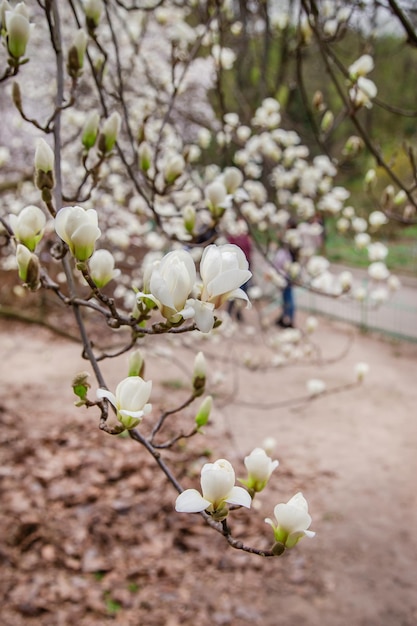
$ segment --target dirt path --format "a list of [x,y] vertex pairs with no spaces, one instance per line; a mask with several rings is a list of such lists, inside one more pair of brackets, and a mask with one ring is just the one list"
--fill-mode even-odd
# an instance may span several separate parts
[[[299,489],[309,501],[316,537],[302,543],[279,560],[265,560],[230,550],[195,518],[172,513],[173,491],[164,487],[132,441],[110,438],[94,428],[96,416],[75,408],[68,382],[74,372],[86,368],[78,346],[39,328],[0,322],[1,473],[4,506],[0,515],[1,555],[5,574],[0,586],[3,625],[26,624],[64,626],[75,621],[83,626],[116,623],[120,626],[169,626],[196,624],[287,626],[414,626],[417,622],[417,494],[414,481],[417,471],[417,392],[415,384],[416,345],[388,342],[356,334],[346,358],[336,359],[346,348],[346,327],[322,321],[315,338],[328,362],[318,369],[300,362],[287,367],[250,370],[232,365],[231,358],[264,366],[274,353],[248,333],[243,342],[227,340],[199,345],[208,353],[217,354],[210,383],[217,400],[208,439],[196,442],[196,465],[208,443],[215,458],[227,454],[241,472],[243,456],[269,436],[277,440],[276,456],[281,461],[270,490],[261,493],[253,522],[241,511],[232,521],[233,530],[259,545],[269,534],[263,519],[278,501],[286,501]],[[181,379],[188,352],[173,345],[165,355],[162,345],[150,362],[147,377],[158,380],[153,401],[160,406],[183,393]],[[353,367],[358,361],[366,361],[371,369],[364,385],[284,407],[275,405],[304,395],[307,379],[323,378],[329,390],[354,381]],[[110,386],[122,378],[120,361],[105,366]],[[221,396],[232,387],[239,390],[230,404],[225,404]],[[188,475],[182,479],[185,486],[198,486],[198,478]]]

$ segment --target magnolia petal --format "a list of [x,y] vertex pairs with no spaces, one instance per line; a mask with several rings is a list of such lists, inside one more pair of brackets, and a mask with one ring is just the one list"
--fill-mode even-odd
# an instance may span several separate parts
[[249,270],[241,269],[236,268],[223,272],[212,279],[207,285],[207,291],[211,299],[219,295],[233,291],[245,283],[251,278],[252,274]]
[[214,314],[213,312],[214,306],[212,303],[208,303],[202,302],[198,300],[187,300],[187,306],[193,307],[194,313],[194,317],[197,328],[203,333],[207,333],[211,331],[213,327],[214,323]]
[[144,410],[134,411],[119,409],[118,414],[124,417],[131,417],[137,419],[138,419],[142,418],[144,414]]
[[168,307],[175,310],[174,295],[171,291],[169,287],[164,279],[157,270],[152,273],[150,284],[150,289],[155,298],[159,300],[163,306]]
[[311,516],[306,511],[294,506],[286,504],[279,504],[275,507],[274,512],[278,525],[290,533],[302,530],[303,531],[309,527],[311,523]]
[[116,406],[116,399],[115,395],[111,392],[105,389],[101,388],[97,389],[96,395],[98,399],[102,399],[104,398],[108,400],[115,408]]
[[175,510],[178,512],[184,512],[189,513],[200,512],[208,508],[211,504],[211,502],[203,498],[201,494],[197,490],[193,489],[188,489],[184,491],[177,497],[175,505]]
[[251,507],[252,499],[248,491],[247,491],[241,487],[234,486],[226,498],[226,502],[230,504],[240,505],[249,508]]

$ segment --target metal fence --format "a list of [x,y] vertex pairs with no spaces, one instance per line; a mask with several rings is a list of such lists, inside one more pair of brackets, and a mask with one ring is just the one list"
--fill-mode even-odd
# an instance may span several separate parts
[[295,295],[298,308],[312,313],[318,313],[356,325],[366,330],[376,331],[410,341],[417,342],[417,288],[413,286],[404,286],[385,303],[377,307],[368,301],[358,302],[343,296],[335,299],[316,294],[298,287]]

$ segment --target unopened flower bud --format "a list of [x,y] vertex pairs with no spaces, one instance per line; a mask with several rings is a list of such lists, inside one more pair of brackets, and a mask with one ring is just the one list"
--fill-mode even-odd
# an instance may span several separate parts
[[138,152],[139,168],[146,173],[149,169],[151,165],[152,157],[152,153],[150,145],[145,141],[143,141],[138,148]]
[[54,169],[54,152],[47,143],[43,139],[39,139],[37,143],[35,154],[35,168],[46,173]]
[[165,169],[164,174],[164,178],[166,183],[170,184],[174,183],[177,178],[183,174],[185,167],[185,163],[184,159],[181,155],[177,155],[168,160]]
[[194,230],[196,218],[196,213],[194,208],[192,205],[188,205],[184,207],[183,212],[184,227],[188,233],[192,234]]
[[400,190],[395,196],[393,200],[394,201],[394,205],[398,206],[402,204],[406,201],[407,197],[407,195],[405,191],[404,190]]
[[73,42],[69,50],[68,55],[67,67],[69,75],[72,77],[77,77],[83,67],[84,63],[84,58],[86,50],[87,44],[87,35],[83,29],[79,29],[76,33],[74,37]]
[[144,377],[145,361],[142,352],[138,349],[137,349],[130,353],[129,358],[129,365],[128,376],[139,376],[142,378]]
[[21,211],[18,215],[12,214],[9,215],[9,221],[14,234],[17,241],[25,246],[32,252],[35,250],[36,246],[42,238],[46,222],[46,218],[45,215],[41,209],[33,205],[29,205],[21,210]]
[[82,133],[82,143],[87,151],[93,147],[95,143],[97,138],[100,119],[99,113],[96,111],[92,111],[88,116],[85,122]]
[[7,0],[3,0],[0,5],[0,32],[5,31],[6,31],[6,22],[5,15],[6,11],[12,11],[12,8]]
[[366,375],[369,371],[369,365],[364,362],[360,362],[355,365],[355,370],[356,378],[358,382],[363,382],[364,379]]
[[347,140],[343,149],[343,154],[347,156],[354,156],[358,154],[364,147],[364,143],[362,139],[358,136],[352,135]]
[[17,60],[24,56],[29,38],[30,34],[30,24],[27,14],[27,10],[24,3],[19,3],[13,10],[5,12],[5,19],[7,35],[6,34],[8,52],[12,58]]
[[18,271],[20,279],[32,290],[36,290],[40,284],[39,279],[40,275],[39,258],[25,246],[21,244],[18,244],[16,252],[16,259],[18,266]]
[[207,186],[205,192],[205,196],[207,201],[208,207],[213,216],[218,217],[222,215],[225,209],[226,198],[227,196],[227,191],[223,183],[218,181],[214,181]]
[[22,110],[22,103],[20,85],[15,81],[12,86],[12,98],[15,105],[19,112],[20,111]]
[[371,168],[367,172],[365,176],[364,182],[367,189],[371,189],[375,184],[377,179],[375,170]]
[[381,203],[384,208],[389,207],[391,206],[395,195],[395,189],[393,185],[388,185],[383,191],[381,197]]
[[224,172],[223,179],[223,183],[226,189],[227,193],[232,194],[240,187],[243,181],[243,174],[238,168],[234,167],[228,167]]
[[203,401],[200,406],[196,415],[195,419],[196,427],[200,428],[207,424],[209,419],[212,408],[213,403],[212,396],[207,396]]
[[111,116],[107,119],[105,121],[103,125],[102,131],[99,138],[99,142],[98,146],[100,151],[104,154],[111,152],[117,140],[121,124],[121,118],[118,112],[113,112]]
[[93,253],[89,261],[89,268],[91,277],[98,288],[102,288],[120,273],[120,270],[115,270],[114,267],[115,262],[112,254],[108,250],[100,249]]
[[334,116],[332,111],[328,110],[327,110],[324,115],[321,121],[321,130],[324,132],[328,132],[332,128],[334,121]]
[[312,104],[315,109],[320,112],[323,110],[324,104],[324,99],[323,94],[321,91],[317,90],[313,95]]
[[204,391],[206,379],[206,361],[203,352],[200,351],[196,356],[194,362],[194,366],[192,382],[194,391],[194,395],[197,397],[202,395]]
[[36,172],[35,181],[37,188],[43,191],[44,189],[49,190],[53,189],[54,185],[54,152],[43,138],[37,140],[37,145],[35,153],[34,162]]
[[102,0],[86,0],[84,4],[84,11],[86,16],[87,24],[89,30],[94,30],[98,25],[104,8]]

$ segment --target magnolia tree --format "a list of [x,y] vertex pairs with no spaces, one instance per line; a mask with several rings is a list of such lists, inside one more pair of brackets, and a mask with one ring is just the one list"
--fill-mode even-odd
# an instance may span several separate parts
[[[326,139],[344,118],[355,124],[359,135],[350,136],[343,150],[351,159],[364,144],[376,158],[376,148],[361,126],[361,113],[376,102],[377,89],[367,76],[374,66],[369,53],[352,59],[346,69],[331,60],[331,43],[357,24],[357,13],[349,4],[304,2],[274,15],[268,3],[224,2],[101,0],[11,4],[4,0],[0,7],[2,107],[5,111],[1,149],[3,269],[13,269],[28,290],[51,293],[73,313],[98,389],[94,394],[84,371],[72,383],[79,407],[97,407],[101,429],[110,434],[125,432],[145,448],[179,494],[174,507],[180,513],[197,512],[235,548],[266,556],[280,555],[305,536],[312,537],[307,503],[300,492],[274,509],[270,550],[248,546],[233,536],[227,520],[236,507],[250,508],[255,494],[264,489],[277,465],[262,448],[256,448],[244,460],[248,475],[236,487],[234,468],[225,458],[202,466],[200,491],[183,488],[161,451],[199,433],[209,418],[213,399],[205,394],[206,366],[202,352],[195,357],[190,396],[185,402],[154,417],[152,413],[152,382],[145,379],[143,355],[137,345],[164,334],[172,336],[221,332],[221,309],[226,301],[240,299],[248,307],[263,285],[248,294],[241,288],[252,276],[244,252],[225,237],[236,232],[249,231],[266,263],[265,278],[279,287],[287,279],[333,297],[352,297],[378,302],[386,298],[386,288],[399,286],[385,265],[386,247],[373,238],[393,212],[403,220],[414,216],[414,190],[393,177],[393,171],[379,154],[377,162],[391,172],[392,183],[367,219],[358,215],[345,188],[335,183],[339,162],[327,148]],[[230,84],[243,79],[238,56],[249,40],[264,43],[264,64],[274,42],[285,43],[300,62],[309,46],[319,46],[326,67],[330,63],[341,103],[339,112],[327,107],[323,94],[313,93],[308,110],[320,116],[317,137],[323,153],[312,155],[299,133],[288,127],[284,95],[265,79],[254,103],[242,100],[241,111],[230,106]],[[369,294],[355,287],[351,273],[331,274],[329,261],[316,249],[325,216],[337,216],[340,230],[353,233],[353,246],[369,248]],[[115,353],[99,354],[92,342],[90,321],[104,319],[109,332],[127,329],[130,338]],[[164,441],[160,433],[168,418],[199,400],[194,425]],[[129,371],[113,390],[108,389],[100,366],[104,356],[113,358],[129,353]],[[296,246],[300,258],[277,271],[271,262],[278,246]],[[310,398],[324,392],[324,382],[312,378],[307,392]],[[142,419],[152,424],[149,437],[141,429]],[[362,380],[368,366],[358,364],[357,379]],[[370,170],[364,178],[371,189],[375,175]],[[334,65],[344,78],[337,82]],[[286,334],[290,345],[298,340]],[[279,76],[285,86],[284,68]]]

